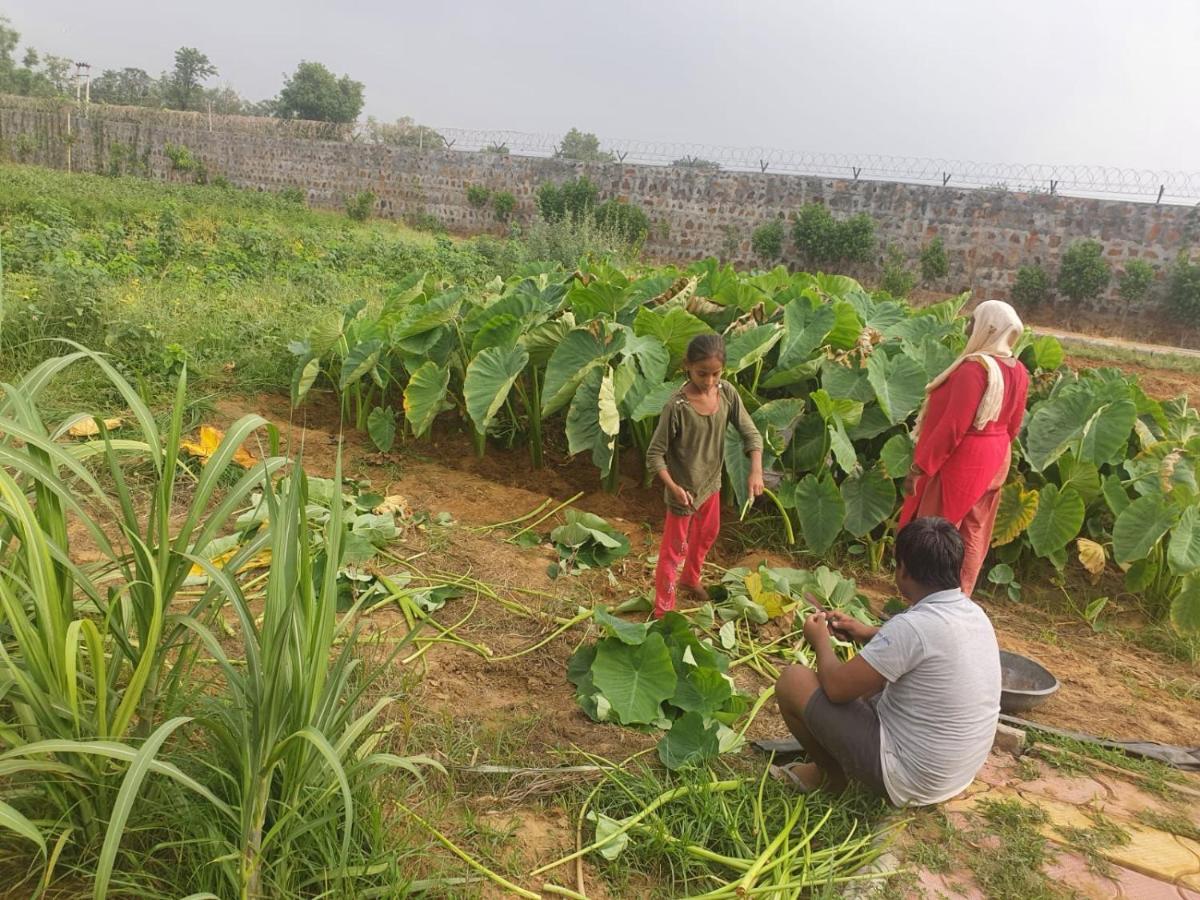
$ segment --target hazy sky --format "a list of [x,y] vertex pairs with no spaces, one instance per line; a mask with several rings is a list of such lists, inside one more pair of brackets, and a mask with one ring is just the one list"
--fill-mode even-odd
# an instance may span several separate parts
[[136,65],[154,74],[170,67],[174,48],[193,45],[208,54],[224,81],[252,100],[273,96],[300,59],[317,60],[366,84],[367,112],[387,120],[405,115],[434,126],[562,133],[574,125],[610,138],[685,141],[823,152],[933,156],[997,162],[1082,163],[1200,171],[1200,0],[856,0],[728,0],[461,0],[457,2],[270,0],[180,2],[5,0],[0,10],[22,34],[23,44],[92,63],[94,69]]

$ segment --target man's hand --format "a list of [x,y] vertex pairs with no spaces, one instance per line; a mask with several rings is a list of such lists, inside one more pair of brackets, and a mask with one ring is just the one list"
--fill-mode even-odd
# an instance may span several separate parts
[[865,642],[874,637],[878,630],[876,627],[865,624],[852,616],[840,611],[832,611],[827,614],[827,624],[831,630],[845,634],[853,641]]
[[807,617],[803,626],[803,633],[805,638],[812,646],[816,647],[822,642],[828,642],[830,634],[826,618],[827,614],[823,612],[814,612]]
[[694,498],[692,494],[678,484],[672,484],[670,488],[672,495],[677,503],[681,506],[689,509],[693,508]]
[[748,477],[747,485],[748,493],[751,498],[756,498],[762,495],[764,488],[763,476],[761,470],[752,470]]

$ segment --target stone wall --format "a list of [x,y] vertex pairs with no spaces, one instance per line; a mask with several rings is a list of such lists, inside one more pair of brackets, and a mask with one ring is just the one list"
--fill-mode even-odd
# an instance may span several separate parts
[[[717,172],[623,164],[582,164],[562,160],[455,151],[391,147],[355,142],[332,125],[123,108],[92,105],[86,113],[73,107],[0,96],[0,148],[6,158],[84,172],[128,171],[168,181],[193,177],[175,169],[166,147],[185,147],[204,164],[211,177],[221,176],[237,186],[261,190],[303,189],[313,206],[340,208],[349,195],[368,189],[378,196],[377,214],[394,219],[428,213],[452,231],[466,233],[498,229],[491,209],[469,206],[465,191],[472,183],[512,193],[517,201],[516,219],[529,221],[535,214],[538,186],[584,174],[598,186],[602,197],[618,197],[642,205],[655,225],[646,249],[653,258],[682,261],[716,254],[752,266],[749,236],[755,227],[777,216],[787,217],[806,202],[823,201],[839,218],[864,211],[875,219],[882,246],[893,243],[912,259],[932,236],[942,237],[952,268],[942,287],[953,290],[972,288],[978,298],[1006,298],[1019,266],[1037,264],[1055,273],[1062,250],[1074,240],[1090,237],[1101,241],[1115,270],[1125,261],[1140,257],[1161,271],[1182,250],[1200,245],[1200,208],[1121,201],[867,181],[853,181],[768,173]],[[1119,304],[1114,285],[1099,306]]]

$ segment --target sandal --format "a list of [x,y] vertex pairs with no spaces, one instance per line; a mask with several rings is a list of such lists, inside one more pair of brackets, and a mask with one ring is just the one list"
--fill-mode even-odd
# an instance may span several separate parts
[[807,763],[794,762],[782,765],[771,765],[768,772],[772,778],[790,785],[796,792],[804,794],[811,793],[819,789],[821,785],[811,785],[804,781],[795,770],[801,766],[810,765]]

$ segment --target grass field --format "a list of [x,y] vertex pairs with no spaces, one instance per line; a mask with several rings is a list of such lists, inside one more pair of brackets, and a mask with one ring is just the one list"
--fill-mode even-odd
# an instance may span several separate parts
[[[962,333],[950,305],[921,313],[836,278],[644,266],[605,235],[539,225],[506,239],[455,239],[309,209],[279,196],[5,167],[0,202],[4,316],[0,333],[0,897],[836,896],[892,836],[899,817],[865,796],[797,797],[765,778],[765,758],[739,741],[784,736],[770,696],[776,672],[802,656],[792,625],[801,585],[875,617],[894,595],[886,563],[896,495],[886,460],[903,444],[922,383]],[[1086,519],[1015,520],[1000,576],[980,591],[1004,647],[1051,662],[1064,687],[1038,714],[1045,723],[1178,743],[1200,743],[1198,640],[1172,620],[1171,601],[1191,583],[1165,562],[1167,537],[1142,557],[1163,598],[1135,588],[1113,560],[1120,495],[1133,506],[1141,459],[1170,456],[1176,503],[1187,494],[1194,412],[1170,401],[1184,372],[1108,357],[1143,380],[1092,372],[1077,382],[1095,407],[1053,460],[1049,439],[1014,467],[1015,496],[1077,494]],[[711,695],[676,707],[669,692],[635,728],[604,720],[586,651],[605,640],[612,658],[649,639],[642,624],[663,508],[659,491],[644,487],[636,397],[669,386],[681,333],[698,327],[727,331],[740,365],[732,373],[778,448],[779,503],[732,510],[706,575],[729,595],[672,626],[681,683],[703,668]],[[861,499],[867,481],[881,502],[822,531],[788,489]],[[1005,842],[1004,860],[1045,862],[1025,823],[997,807],[988,827]],[[1055,344],[1030,342],[1025,353],[1047,405],[1067,372]],[[946,846],[981,871],[996,898],[1016,882],[965,838]],[[821,458],[809,461],[779,437],[781,413],[821,426],[806,437]],[[1101,545],[1104,565],[1093,576],[1076,556],[1076,537]],[[1135,398],[1146,421],[1093,433]],[[623,383],[615,442],[602,394]],[[847,375],[878,352],[887,377]],[[1161,789],[1172,774],[1148,765],[1136,774]],[[830,319],[807,347],[796,337],[826,313]],[[807,289],[814,300],[797,322],[787,310]],[[100,352],[73,358],[61,337]],[[564,361],[562,345],[593,354]],[[494,362],[507,376],[481,380]]]

